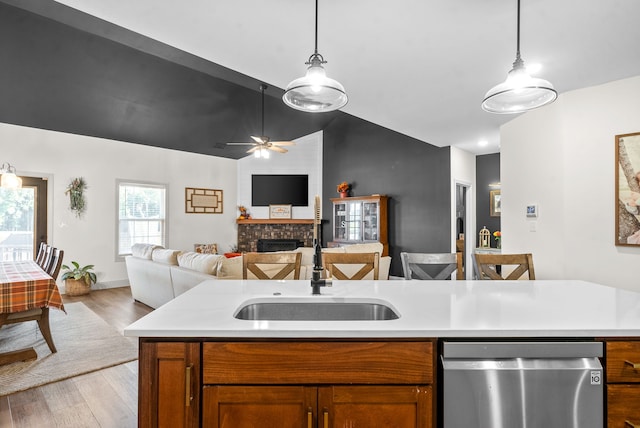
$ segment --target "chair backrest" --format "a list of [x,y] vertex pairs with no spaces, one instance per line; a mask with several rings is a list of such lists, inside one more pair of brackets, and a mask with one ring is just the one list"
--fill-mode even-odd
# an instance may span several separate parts
[[302,253],[268,253],[243,253],[243,279],[247,279],[250,271],[256,279],[264,280],[271,279],[287,279],[287,277],[292,275],[291,279],[300,279],[300,273]]
[[46,250],[47,245],[44,241],[40,242],[40,243],[38,247],[38,251],[34,260],[40,265],[41,262],[44,257]]
[[[485,280],[515,280],[519,279],[526,273],[528,273],[528,279],[535,280],[535,275],[532,254],[527,253],[523,254],[475,254],[476,266],[478,270],[478,279]],[[508,272],[507,276],[503,276],[501,272],[505,266],[516,266],[513,270]]]
[[53,255],[53,249],[55,248],[49,245],[46,245],[44,252],[40,261],[38,264],[43,270],[47,271],[48,267],[51,262]]
[[[371,272],[375,281],[379,278],[379,253],[375,252],[373,253],[323,253],[322,256],[324,269],[328,272],[329,277],[340,280],[362,280]],[[349,269],[346,265],[361,265],[361,268],[351,275],[348,273],[353,269]]]
[[461,280],[465,279],[463,274],[462,259],[462,252],[450,253],[415,253],[401,252],[401,258],[405,279],[409,280],[413,279],[428,280],[441,280],[450,279],[452,273],[457,272],[456,279]]
[[63,259],[64,251],[57,248],[53,248],[51,262],[47,267],[46,272],[56,281],[62,264]]

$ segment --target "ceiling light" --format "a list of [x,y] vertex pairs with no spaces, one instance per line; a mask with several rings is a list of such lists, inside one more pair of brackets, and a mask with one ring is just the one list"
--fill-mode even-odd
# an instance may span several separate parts
[[481,140],[477,142],[480,147],[484,147],[488,145],[488,141],[486,140]]
[[315,50],[306,63],[308,66],[305,76],[294,80],[288,85],[283,96],[283,101],[289,106],[295,109],[308,112],[325,112],[337,110],[347,104],[348,98],[344,88],[339,82],[326,76],[326,72],[323,66],[326,62],[318,50],[318,0],[315,1]]
[[531,77],[525,68],[524,63],[520,55],[520,0],[517,0],[517,43],[516,58],[513,64],[512,70],[508,73],[506,81],[495,86],[487,92],[481,106],[486,112],[501,114],[508,114],[519,113],[534,109],[553,102],[557,97],[557,93],[551,83],[543,79]]
[[22,179],[16,175],[15,167],[8,163],[3,163],[0,169],[1,176],[0,181],[0,187],[5,188],[14,189],[22,187]]

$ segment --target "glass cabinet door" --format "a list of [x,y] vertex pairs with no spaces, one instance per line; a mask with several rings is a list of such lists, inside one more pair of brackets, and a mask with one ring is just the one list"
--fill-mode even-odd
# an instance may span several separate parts
[[341,203],[339,204],[334,204],[334,240],[347,240],[347,203]]
[[361,202],[353,202],[348,204],[348,235],[347,240],[351,241],[353,240],[355,241],[362,240],[362,206]]
[[378,240],[378,232],[379,228],[378,221],[378,204],[375,202],[363,202],[363,240],[368,241],[374,241]]

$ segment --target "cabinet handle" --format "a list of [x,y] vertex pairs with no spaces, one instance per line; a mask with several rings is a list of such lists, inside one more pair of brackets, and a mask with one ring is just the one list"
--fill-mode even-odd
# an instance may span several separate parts
[[313,418],[312,409],[310,408],[308,408],[307,417],[307,428],[313,428]]
[[194,365],[190,365],[186,367],[185,376],[186,380],[185,381],[185,407],[189,407],[192,399],[191,392],[191,370],[193,366]]
[[325,428],[329,428],[329,414],[326,408],[323,411],[323,427]]
[[634,370],[640,369],[640,363],[634,363],[628,360],[625,360],[625,364],[630,365]]
[[628,420],[625,420],[625,426],[627,426],[627,425],[633,428],[640,428],[640,425],[633,424],[633,423]]

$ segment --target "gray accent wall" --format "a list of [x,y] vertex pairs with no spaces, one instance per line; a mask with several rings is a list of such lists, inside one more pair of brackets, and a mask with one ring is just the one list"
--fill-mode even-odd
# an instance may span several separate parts
[[324,128],[323,157],[323,216],[323,241],[325,245],[332,240],[331,207],[328,199],[338,197],[335,186],[344,180],[352,184],[351,196],[381,194],[389,196],[389,243],[392,262],[390,275],[403,276],[399,252],[451,252],[451,229],[450,208],[451,204],[450,181],[450,149],[436,147],[358,118],[346,115],[335,119]]

